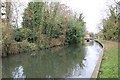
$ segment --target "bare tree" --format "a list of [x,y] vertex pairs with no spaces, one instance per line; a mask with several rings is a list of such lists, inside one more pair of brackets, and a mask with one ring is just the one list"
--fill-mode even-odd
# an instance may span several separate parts
[[6,19],[7,27],[10,27],[11,25],[10,20],[11,22],[11,4],[10,0],[6,0]]

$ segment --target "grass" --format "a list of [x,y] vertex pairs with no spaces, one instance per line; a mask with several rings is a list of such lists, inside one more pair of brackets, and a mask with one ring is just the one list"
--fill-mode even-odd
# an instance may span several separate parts
[[100,71],[98,77],[99,78],[118,78],[118,43],[117,42],[107,41],[102,41],[103,45],[104,43],[104,47],[105,51],[104,49],[104,54],[102,62],[100,69]]

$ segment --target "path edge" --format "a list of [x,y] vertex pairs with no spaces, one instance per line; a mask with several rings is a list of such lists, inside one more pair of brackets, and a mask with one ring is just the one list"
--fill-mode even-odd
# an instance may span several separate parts
[[93,72],[91,78],[97,78],[99,73],[100,68],[102,61],[102,60],[104,53],[104,44],[102,43],[98,40],[93,40],[96,42],[100,45],[103,49],[98,59],[97,63]]

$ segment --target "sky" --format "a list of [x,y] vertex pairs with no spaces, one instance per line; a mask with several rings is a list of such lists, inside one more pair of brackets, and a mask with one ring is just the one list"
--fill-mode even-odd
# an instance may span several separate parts
[[[48,1],[59,1],[64,4],[65,4],[70,7],[70,10],[71,8],[74,12],[79,13],[83,13],[84,17],[84,21],[86,22],[86,30],[89,32],[97,33],[99,31],[98,28],[99,27],[103,26],[101,24],[102,19],[107,17],[108,11],[108,7],[115,2],[114,1],[114,0],[45,0]],[[27,2],[30,0],[20,0],[24,5],[25,6],[21,6],[19,9],[20,13],[19,12],[19,16],[23,14],[24,11],[23,10],[27,4]],[[22,17],[20,17],[19,20],[22,21]],[[17,2],[19,1],[17,0],[12,0]],[[115,0],[116,1],[120,1],[120,0]],[[42,0],[38,0],[36,1],[40,1]]]
[[114,0],[63,0],[63,4],[65,2],[67,5],[71,7],[71,9],[78,13],[81,13],[82,12],[85,18],[84,19],[85,23],[86,21],[86,28],[88,32],[98,33],[96,32],[100,31],[98,29],[98,27],[101,27],[101,23],[102,19],[107,17],[108,9],[109,6],[114,3]]

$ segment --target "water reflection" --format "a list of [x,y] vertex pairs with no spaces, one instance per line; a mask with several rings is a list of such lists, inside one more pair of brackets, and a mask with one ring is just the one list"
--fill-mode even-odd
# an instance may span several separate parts
[[16,67],[14,71],[12,73],[13,76],[12,77],[16,80],[16,78],[25,78],[24,71],[23,73],[24,70],[22,66],[18,66],[20,67]]
[[66,47],[62,47],[54,48],[46,50],[41,50],[43,51],[36,52],[34,56],[31,56],[31,53],[27,53],[14,56],[9,57],[2,60],[3,62],[3,73],[2,77],[5,78],[26,78],[50,78],[73,77],[90,77],[89,73],[93,72],[91,70],[95,67],[93,66],[89,66],[92,65],[90,64],[95,65],[97,59],[94,58],[95,57],[97,58],[97,54],[99,54],[97,50],[95,50],[99,48],[95,47],[97,45],[93,43],[90,45],[88,45],[84,47],[79,45],[77,45]]
[[72,74],[69,75],[68,78],[90,78],[92,75],[94,69],[97,63],[97,61],[101,52],[102,52],[102,48],[100,47],[98,43],[93,42],[91,43],[88,45],[88,43],[86,47],[85,45],[85,57],[83,61],[82,60],[82,64],[84,64],[84,66],[82,69],[79,64],[76,64],[74,69],[72,70]]

